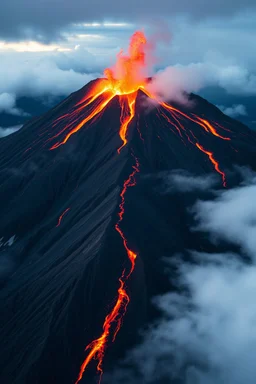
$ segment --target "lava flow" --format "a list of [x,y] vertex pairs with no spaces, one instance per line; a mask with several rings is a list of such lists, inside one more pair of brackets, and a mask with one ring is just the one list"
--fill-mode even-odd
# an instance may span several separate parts
[[[199,140],[191,129],[186,129],[182,121],[187,121],[198,126],[204,130],[206,134],[212,135],[219,139],[229,141],[230,139],[219,132],[220,129],[227,131],[226,129],[197,115],[185,113],[176,107],[172,106],[158,98],[158,96],[148,89],[148,81],[145,75],[147,67],[146,55],[148,43],[146,38],[142,31],[136,31],[131,38],[128,55],[125,55],[122,50],[118,55],[115,67],[104,70],[105,78],[99,79],[86,95],[79,101],[76,104],[69,113],[59,117],[53,124],[54,127],[58,122],[63,120],[68,122],[63,129],[54,136],[48,139],[47,142],[57,138],[63,134],[66,136],[51,146],[51,150],[55,149],[66,143],[72,135],[88,124],[94,122],[102,113],[106,107],[115,97],[118,97],[121,110],[119,134],[123,144],[118,148],[118,154],[125,147],[128,141],[127,136],[128,128],[135,115],[136,100],[138,95],[139,90],[148,97],[156,102],[158,106],[164,110],[161,114],[172,127],[174,127],[184,142],[185,139],[198,148]],[[221,174],[217,169],[213,161],[212,161],[215,170]],[[82,115],[85,111],[85,116]]]
[[[115,96],[119,96],[120,105],[123,113],[124,109],[124,102],[127,101],[129,108],[129,114],[121,118],[120,138],[122,139],[123,145],[119,148],[119,152],[127,144],[127,129],[135,114],[135,103],[139,89],[143,90],[146,84],[146,80],[143,74],[145,66],[145,54],[144,49],[147,43],[147,41],[143,33],[139,31],[134,33],[131,39],[128,56],[124,55],[122,50],[118,55],[116,64],[113,69],[107,68],[104,72],[106,79],[100,79],[94,89],[79,102],[75,106],[73,111],[58,119],[59,122],[62,118],[70,119],[70,123],[65,126],[63,130],[49,140],[56,138],[65,131],[70,129],[63,140],[54,144],[50,149],[53,150],[66,143],[71,136],[82,128],[86,123],[90,122],[99,115]],[[96,100],[97,104],[92,109],[85,118],[73,126],[74,121],[76,122],[79,116],[79,112],[92,105]]]
[[70,209],[71,208],[67,208],[60,216],[58,220],[58,222],[56,226],[57,227],[59,227],[61,223],[63,218]]
[[124,269],[120,278],[119,279],[120,287],[119,285],[118,293],[114,307],[106,317],[103,326],[103,331],[100,337],[93,341],[86,347],[85,351],[90,351],[81,366],[78,378],[76,384],[82,379],[85,370],[90,362],[94,359],[98,360],[97,366],[97,370],[100,376],[99,383],[103,373],[102,365],[106,347],[109,340],[112,334],[112,341],[114,341],[121,327],[123,319],[130,301],[126,286],[126,282],[134,270],[137,254],[130,249],[126,238],[120,227],[125,211],[124,204],[125,206],[125,194],[128,188],[136,185],[135,176],[139,171],[139,164],[136,158],[136,164],[133,168],[132,172],[124,183],[122,191],[120,195],[121,201],[119,208],[118,221],[115,228],[121,237],[129,259],[131,264],[131,266],[128,271]]
[[[226,187],[226,177],[213,153],[204,149],[193,130],[193,125],[203,130],[203,135],[212,135],[217,140],[230,141],[229,137],[224,136],[220,130],[228,131],[216,123],[191,113],[187,114],[163,101],[149,89],[145,71],[146,65],[147,40],[143,32],[138,31],[133,34],[130,43],[128,55],[121,51],[118,56],[114,67],[106,69],[104,73],[105,78],[99,79],[85,96],[79,101],[74,106],[70,111],[56,120],[53,124],[54,126],[61,122],[65,122],[64,128],[55,135],[47,140],[47,142],[55,139],[59,140],[49,148],[53,150],[65,144],[76,132],[94,122],[101,116],[105,109],[116,96],[119,100],[120,108],[120,124],[119,135],[122,143],[118,150],[118,155],[128,142],[128,129],[134,119],[136,111],[136,102],[139,90],[149,98],[154,100],[159,114],[164,118],[170,128],[176,131],[185,145],[186,141],[207,155],[216,170],[222,177],[223,183]],[[101,378],[103,371],[103,359],[107,345],[110,340],[114,341],[116,336],[119,331],[130,300],[127,290],[127,281],[134,270],[137,254],[129,248],[128,241],[121,227],[121,223],[125,212],[125,195],[127,188],[135,185],[135,176],[139,171],[138,159],[133,167],[133,171],[125,182],[120,196],[121,200],[118,218],[115,228],[121,238],[131,265],[130,270],[124,269],[119,280],[119,288],[114,307],[105,318],[101,336],[90,343],[86,348],[87,356],[82,364],[76,384],[81,380],[88,365],[93,359],[97,360],[97,370]],[[189,121],[191,127],[185,128],[184,121]]]
[[[123,99],[120,100],[121,108],[121,113],[120,124],[121,122],[120,131],[120,137],[124,143],[122,145],[118,150],[119,155],[122,149],[127,143],[127,139],[126,137],[128,126],[132,120],[134,116],[135,112],[135,104],[137,95],[135,91],[134,93],[128,94],[126,98],[122,100]],[[129,114],[125,114],[125,103],[128,103],[129,110]]]
[[222,171],[221,170],[219,164],[215,159],[212,152],[208,151],[202,147],[203,146],[197,143],[196,144],[196,145],[200,151],[201,151],[207,155],[214,166],[215,170],[222,176],[223,184],[224,187],[226,187],[226,176],[224,172]]

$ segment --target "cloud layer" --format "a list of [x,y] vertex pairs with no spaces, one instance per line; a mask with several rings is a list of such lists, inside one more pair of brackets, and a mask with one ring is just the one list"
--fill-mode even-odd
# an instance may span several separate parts
[[[35,98],[53,98],[57,96],[66,96],[82,87],[94,78],[98,77],[96,60],[90,54],[85,51],[81,54],[77,49],[72,56],[69,52],[38,53],[16,52],[9,52],[2,55],[0,63],[0,113],[3,112],[14,115],[25,116],[24,112],[16,107],[16,102],[17,98],[25,96]],[[81,72],[76,71],[76,58],[79,57],[80,68]],[[95,71],[90,67],[95,61]]]
[[79,89],[98,74],[84,74],[76,72],[72,69],[61,69],[55,61],[55,57],[33,57],[29,60],[24,61],[24,56],[20,56],[17,54],[12,56],[17,59],[14,61],[10,61],[8,57],[2,59],[0,66],[0,93],[4,92],[18,96],[35,96],[50,95],[54,96],[61,95],[66,95],[77,89]]
[[231,242],[240,246],[252,259],[256,261],[256,201],[254,197],[256,192],[256,179],[253,177],[252,183],[243,185],[243,186],[229,190],[222,194],[215,201],[198,202],[195,208],[196,218],[199,222],[198,229],[212,233],[217,238]]

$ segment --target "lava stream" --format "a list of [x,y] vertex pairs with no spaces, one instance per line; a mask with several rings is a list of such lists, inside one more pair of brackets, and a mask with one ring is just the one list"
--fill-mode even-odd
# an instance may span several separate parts
[[60,216],[58,220],[58,222],[56,226],[57,227],[59,227],[61,223],[63,218],[65,215],[70,209],[71,208],[67,208]]
[[127,190],[128,187],[136,186],[135,175],[140,172],[139,171],[139,163],[137,158],[135,158],[136,162],[136,166],[133,166],[133,171],[125,182],[121,194],[120,193],[121,201],[119,208],[120,208],[118,216],[119,216],[119,220],[115,226],[115,228],[120,235],[123,241],[123,244],[127,252],[127,254],[131,263],[131,267],[130,271],[127,276],[127,278],[131,275],[134,270],[136,257],[138,255],[131,250],[130,250],[126,239],[125,236],[120,227],[121,222],[122,222],[125,211],[124,207],[125,203],[125,194]]
[[119,155],[122,149],[127,143],[127,139],[126,134],[127,136],[127,130],[130,123],[134,117],[135,113],[135,104],[137,96],[137,92],[134,92],[134,93],[127,95],[125,99],[127,100],[129,108],[129,113],[130,114],[125,117],[124,116],[124,109],[125,107],[124,100],[121,99],[121,95],[119,98],[120,99],[121,111],[121,116],[120,120],[121,124],[119,132],[120,137],[123,142],[123,143],[118,150]]
[[82,128],[86,123],[90,121],[104,109],[109,102],[113,99],[114,95],[113,94],[109,94],[111,95],[106,96],[106,98],[85,118],[67,134],[63,141],[57,143],[53,145],[50,149],[52,150],[57,148],[61,145],[65,144],[71,136]]
[[221,170],[219,164],[215,158],[213,153],[203,148],[203,146],[198,143],[196,143],[196,145],[199,150],[207,155],[214,166],[215,170],[222,176],[223,186],[226,187],[226,176],[224,172],[222,171]]
[[193,118],[178,109],[171,106],[164,102],[160,102],[161,106],[168,110],[172,112],[175,112],[185,118],[195,123],[200,126],[207,132],[209,132],[209,131],[215,136],[224,140],[230,141],[229,140],[231,139],[229,137],[225,137],[219,134],[213,126],[207,120],[203,119],[198,116],[194,115],[196,117],[194,118]]
[[120,227],[125,211],[124,204],[125,206],[125,195],[128,188],[136,185],[135,177],[136,173],[139,173],[139,164],[136,158],[136,164],[133,168],[132,172],[124,183],[120,196],[121,198],[121,202],[119,206],[118,221],[115,228],[121,237],[129,259],[131,264],[128,273],[125,267],[119,280],[120,285],[118,291],[118,295],[114,306],[110,313],[106,317],[103,326],[103,331],[100,337],[91,342],[86,348],[85,351],[90,351],[86,358],[81,366],[78,378],[75,384],[78,384],[82,378],[86,368],[93,359],[97,359],[97,370],[100,376],[99,383],[100,383],[103,372],[102,366],[106,348],[111,335],[112,333],[112,341],[114,341],[121,327],[130,299],[128,293],[127,294],[126,282],[134,270],[137,254],[130,249],[126,238]]
[[[160,115],[170,124],[172,131],[180,137],[184,144],[186,140],[208,156],[215,169],[222,177],[223,183],[226,187],[226,177],[213,153],[204,149],[192,129],[185,126],[184,121],[192,122],[204,130],[204,135],[212,135],[219,139],[230,141],[229,137],[222,136],[218,131],[218,124],[207,120],[194,114],[187,114],[161,100],[147,89],[148,81],[145,75],[146,64],[145,51],[147,40],[142,32],[135,32],[131,39],[128,55],[125,55],[122,50],[118,55],[115,67],[106,69],[104,73],[106,78],[98,80],[85,96],[73,106],[71,111],[60,117],[53,123],[54,127],[67,119],[68,123],[54,136],[46,141],[52,140],[64,134],[64,138],[51,146],[50,150],[56,149],[67,142],[71,136],[77,132],[85,125],[92,122],[101,115],[106,107],[114,97],[118,97],[121,111],[119,134],[122,144],[118,149],[118,155],[127,143],[127,134],[130,124],[134,118],[136,101],[139,90],[155,102],[159,110]],[[125,195],[128,187],[136,185],[135,176],[140,171],[137,158],[132,172],[124,183],[120,196],[121,200],[118,217],[115,229],[121,238],[130,262],[130,269],[125,268],[120,276],[118,293],[113,308],[105,318],[101,336],[90,343],[86,348],[87,356],[82,364],[76,384],[82,379],[85,370],[93,359],[97,359],[97,370],[101,378],[103,371],[102,366],[106,348],[109,341],[114,341],[119,331],[130,300],[126,286],[126,282],[134,271],[137,254],[130,248],[126,237],[121,227],[122,222],[125,211]],[[65,211],[59,220],[59,225],[65,213]]]

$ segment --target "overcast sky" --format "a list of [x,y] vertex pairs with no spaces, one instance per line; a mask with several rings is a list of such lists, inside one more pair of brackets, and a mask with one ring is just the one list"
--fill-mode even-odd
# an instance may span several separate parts
[[214,16],[218,18],[228,16],[229,18],[246,9],[253,9],[255,6],[255,0],[228,0],[224,2],[221,0],[217,0],[210,2],[203,0],[194,0],[193,2],[186,0],[175,1],[171,0],[146,1],[142,0],[134,0],[126,1],[113,0],[109,1],[101,0],[86,1],[82,0],[42,0],[2,0],[0,17],[1,33],[4,38],[9,39],[28,35],[32,38],[39,35],[51,39],[54,35],[54,33],[58,35],[61,29],[64,30],[70,24],[75,23],[110,20],[118,21],[120,20],[128,22],[134,21],[138,22],[143,19],[147,20],[151,20],[156,17],[174,16],[178,14],[183,14],[201,21]]
[[175,1],[171,0],[147,1],[141,0],[119,1],[91,0],[87,1],[77,0],[70,1],[64,0],[1,0],[0,8],[0,110],[13,114],[20,113],[15,101],[21,96],[64,96],[81,87],[91,79],[101,75],[104,68],[114,61],[117,52],[128,44],[129,36],[137,29],[142,28],[156,43],[156,64],[155,71],[169,67],[167,73],[179,73],[183,80],[181,85],[189,91],[199,92],[206,87],[214,87],[230,98],[212,95],[212,101],[232,117],[247,119],[252,126],[256,117],[251,114],[252,104],[256,94],[256,59],[254,48],[256,37],[256,5],[254,0],[234,0],[207,2],[203,0],[190,1],[186,0]]

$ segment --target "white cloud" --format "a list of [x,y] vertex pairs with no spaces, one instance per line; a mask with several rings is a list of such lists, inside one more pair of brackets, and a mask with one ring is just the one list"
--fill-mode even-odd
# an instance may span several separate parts
[[186,96],[184,95],[184,91],[188,93],[201,91],[204,87],[213,86],[218,86],[224,89],[231,94],[252,95],[256,95],[256,75],[249,73],[249,71],[237,65],[225,64],[222,63],[216,64],[207,61],[183,65],[178,65],[170,66],[162,70],[155,74],[149,87],[149,90],[160,95],[165,99],[170,100],[175,100],[181,102],[186,102]]
[[197,74],[192,68],[180,66],[176,65],[178,66],[168,67],[154,75],[151,83],[148,87],[150,91],[159,95],[164,99],[172,101],[175,100],[181,102],[188,101],[184,93],[185,91],[189,93],[198,91],[204,87],[204,80],[201,73],[198,70]]
[[58,51],[58,50],[62,51],[65,48],[61,48],[61,46],[52,44],[44,44],[34,41],[27,41],[11,42],[0,41],[0,51],[5,51],[12,50],[18,52],[45,52]]
[[207,20],[196,23],[187,18],[177,18],[171,20],[172,40],[170,44],[162,45],[158,41],[158,64],[162,69],[155,77],[153,81],[152,89],[163,94],[165,99],[173,100],[184,101],[184,91],[189,92],[199,92],[202,88],[210,86],[218,86],[223,88],[231,95],[243,95],[252,96],[256,94],[255,54],[251,48],[254,44],[255,26],[255,19],[256,15],[253,13],[244,13],[228,20]]
[[[56,96],[61,95],[67,95],[83,86],[98,75],[96,74],[84,74],[76,72],[72,69],[61,69],[55,62],[56,57],[45,55],[45,56],[33,54],[29,55],[20,53],[13,53],[11,56],[7,55],[1,59],[0,68],[0,93],[7,93],[17,96],[30,96],[34,97],[46,95]],[[63,55],[64,51],[59,54]]]
[[245,252],[253,259],[256,261],[256,201],[254,197],[256,192],[256,181],[255,177],[251,183],[229,190],[221,194],[215,201],[198,202],[195,208],[196,212],[196,217],[199,223],[198,225],[198,229],[209,232],[214,235],[215,238],[230,241],[242,247]]
[[3,112],[13,115],[22,116],[27,116],[29,115],[25,113],[21,110],[16,107],[16,96],[13,94],[5,93],[1,93],[0,91],[0,113],[4,113]]
[[179,267],[179,285],[189,293],[170,293],[156,299],[156,304],[164,313],[164,319],[148,333],[143,344],[130,353],[128,361],[138,361],[141,382],[154,384],[165,378],[168,382],[179,378],[182,383],[191,384],[241,384],[245,383],[250,384],[255,383],[256,367],[254,361],[256,350],[256,326],[255,322],[256,312],[255,298],[256,290],[256,267],[244,264],[237,256],[228,253],[212,255],[200,254],[196,264],[182,263]]
[[230,107],[226,107],[221,105],[217,105],[218,108],[225,114],[233,118],[240,116],[247,116],[247,111],[245,106],[241,104],[235,104]]
[[101,23],[97,22],[94,22],[90,23],[79,23],[74,25],[82,26],[88,28],[97,28],[95,29],[104,28],[121,28],[119,27],[127,28],[131,28],[133,25],[129,23],[122,22],[118,22],[114,23],[108,22]]
[[0,127],[0,138],[5,137],[19,130],[22,126],[23,125],[17,125],[19,126],[7,127]]
[[185,193],[189,192],[198,191],[203,191],[207,190],[216,185],[218,181],[214,175],[208,175],[203,177],[197,176],[192,175],[182,170],[174,171],[170,173],[166,173],[162,175],[164,183],[164,187],[162,189],[164,193],[169,193],[173,191],[177,191]]
[[[256,63],[252,48],[254,43],[255,25],[254,21],[256,16],[254,12],[238,15],[228,20],[211,20],[196,22],[186,18],[179,17],[164,24],[166,30],[172,25],[172,42],[166,40],[163,33],[154,41],[157,47],[156,58],[158,67],[173,64],[157,74],[153,81],[152,89],[163,94],[165,98],[184,101],[184,92],[197,92],[206,86],[220,86],[231,94],[256,95],[256,77],[253,71]],[[126,47],[131,33],[136,26],[125,23],[93,23],[88,22],[70,26],[62,35],[63,39],[51,44],[44,44],[33,41],[5,42],[0,43],[1,54],[0,73],[0,93],[10,93],[15,95],[39,96],[47,94],[54,95],[66,95],[82,86],[92,79],[101,75],[105,67],[112,65],[120,48]],[[154,34],[164,22],[151,24],[143,22],[148,36]]]

